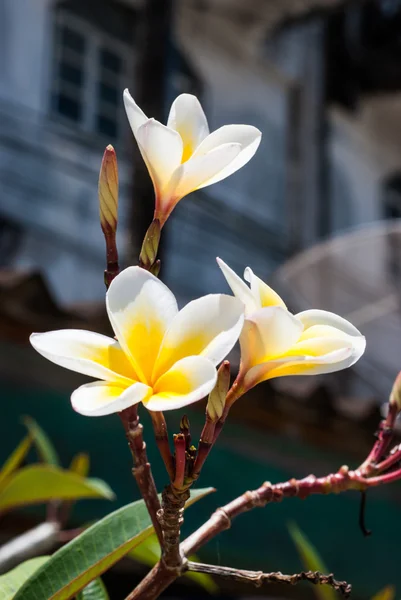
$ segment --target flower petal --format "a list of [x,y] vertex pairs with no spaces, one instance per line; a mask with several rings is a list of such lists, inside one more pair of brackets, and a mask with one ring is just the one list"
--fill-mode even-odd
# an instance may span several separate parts
[[188,94],[180,94],[172,104],[167,124],[169,128],[173,129],[179,133],[183,141],[183,149],[182,162],[188,160],[198,146],[209,134],[209,130],[206,117],[199,101],[194,95]]
[[71,400],[72,406],[75,411],[83,415],[90,416],[101,416],[119,412],[144,400],[151,395],[152,391],[147,385],[137,382],[126,388],[100,381],[97,381],[81,386],[72,393]]
[[250,267],[246,267],[244,274],[244,279],[249,283],[254,297],[260,299],[260,307],[275,306],[281,306],[285,309],[287,307],[279,295],[269,286],[253,273],[252,269]]
[[137,378],[133,368],[118,342],[106,336],[89,331],[69,329],[53,331],[45,333],[33,333],[30,337],[31,344],[40,354],[55,364],[82,374],[112,382],[129,385]]
[[123,98],[125,108],[130,125],[134,135],[136,137],[139,127],[149,120],[144,113],[140,108],[135,102],[130,94],[128,89],[124,89]]
[[213,183],[212,179],[221,171],[223,170],[237,157],[241,150],[240,144],[236,143],[227,143],[209,152],[208,154],[190,158],[187,162],[181,164],[175,172],[169,184],[163,193],[165,199],[165,203],[171,204],[171,199],[174,199],[173,206],[183,197],[195,190],[204,187]]
[[362,336],[361,332],[348,321],[345,319],[334,313],[322,310],[315,309],[311,310],[307,310],[297,314],[296,316],[304,325],[305,330],[316,325],[327,325],[338,329],[351,336]]
[[183,148],[183,143],[180,135],[175,131],[165,126],[159,122],[153,119],[149,119],[137,129],[136,138],[143,158],[145,162],[154,185],[157,194],[160,194],[170,180],[174,172],[181,163]]
[[259,146],[261,139],[261,132],[255,127],[247,125],[227,125],[218,129],[205,138],[196,150],[193,156],[195,157],[204,155],[224,144],[231,143],[239,143],[241,146],[241,151],[233,161],[224,169],[219,172],[204,185],[209,185],[217,182],[225,178],[238,170],[242,167],[252,158]]
[[218,264],[229,286],[234,294],[245,306],[246,315],[249,315],[261,307],[259,300],[259,296],[255,296],[252,291],[246,284],[224,261],[219,258],[216,258]]
[[153,388],[154,395],[143,403],[148,409],[153,411],[177,409],[188,405],[200,400],[209,394],[216,384],[217,377],[217,373],[215,368],[211,361],[201,356],[189,356],[180,360],[172,366],[170,370],[163,374],[158,380]]
[[207,358],[215,365],[221,362],[234,346],[240,334],[243,325],[244,315],[243,304],[236,298],[221,294],[215,294],[202,297],[187,304],[173,320],[163,340],[152,378],[154,381],[181,359],[187,356],[194,356],[199,355]]
[[249,368],[258,364],[263,363],[280,358],[298,341],[303,329],[302,323],[284,308],[278,306],[261,308],[245,320],[244,327],[240,337],[241,353],[241,358],[244,368]]
[[246,374],[244,381],[245,388],[249,389],[259,383],[266,380],[284,376],[299,375],[315,375],[335,372],[349,367],[355,362],[352,353],[352,349],[348,347],[344,347],[325,355],[317,357],[299,356],[287,356],[282,358],[257,365],[250,369]]
[[144,383],[148,383],[165,332],[178,311],[176,300],[171,291],[158,279],[147,271],[139,267],[129,267],[120,273],[112,282],[106,296],[106,304],[109,317],[116,335],[122,347],[131,361],[140,380]]

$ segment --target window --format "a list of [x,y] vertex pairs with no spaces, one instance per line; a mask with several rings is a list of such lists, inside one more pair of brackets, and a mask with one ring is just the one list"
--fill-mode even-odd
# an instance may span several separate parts
[[51,95],[51,113],[66,123],[73,124],[85,131],[99,134],[114,141],[120,138],[124,116],[122,98],[122,90],[126,87],[130,87],[133,77],[132,50],[133,46],[119,30],[113,33],[113,19],[107,24],[93,22],[78,13],[68,10],[58,10],[55,14],[54,55],[53,77]]

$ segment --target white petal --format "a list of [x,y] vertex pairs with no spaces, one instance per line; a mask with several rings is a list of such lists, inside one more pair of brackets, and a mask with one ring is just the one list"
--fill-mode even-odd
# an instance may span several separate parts
[[180,135],[175,131],[163,125],[159,122],[153,119],[149,119],[137,129],[136,137],[140,150],[154,184],[157,193],[161,193],[170,180],[174,172],[181,163],[183,148],[183,143]]
[[190,158],[187,162],[181,164],[175,172],[169,184],[163,193],[167,201],[173,197],[176,203],[181,198],[195,190],[202,188],[210,184],[216,175],[227,167],[238,155],[241,151],[241,144],[233,143],[228,143],[221,146],[205,155]]
[[144,400],[151,395],[152,391],[148,386],[137,382],[129,387],[125,388],[117,386],[101,381],[96,381],[82,386],[73,392],[71,399],[72,406],[75,411],[86,416],[101,416],[119,412]]
[[244,319],[244,311],[243,304],[236,298],[221,294],[215,294],[203,297],[191,302],[184,307],[173,320],[163,340],[152,379],[157,379],[162,373],[167,371],[173,364],[187,356],[195,356],[199,355],[207,358],[215,365],[221,362],[234,346],[240,334]]
[[289,350],[298,340],[303,330],[303,326],[301,322],[284,308],[280,307],[266,307],[258,310],[245,320],[243,331],[240,338],[241,352],[241,358],[245,366],[252,366],[279,358]]
[[112,382],[130,385],[132,379],[136,379],[135,372],[118,342],[109,337],[88,331],[67,329],[42,333],[33,333],[30,337],[31,344],[40,354],[55,364],[82,374]]
[[307,310],[297,314],[296,317],[304,323],[305,330],[316,325],[328,325],[336,328],[351,336],[362,336],[361,332],[348,321],[334,313],[322,310],[314,309],[312,310]]
[[116,335],[122,347],[131,360],[140,380],[146,384],[149,379],[165,333],[169,325],[178,311],[176,300],[171,291],[158,279],[147,271],[139,267],[129,267],[120,273],[112,282],[106,296],[106,304],[109,317]]
[[135,102],[129,93],[128,89],[124,89],[123,98],[125,108],[130,125],[134,135],[136,138],[137,131],[141,125],[142,125],[149,120],[144,113],[140,108]]
[[260,307],[273,306],[281,306],[286,309],[286,306],[280,296],[269,286],[253,273],[252,269],[250,267],[246,267],[244,274],[244,279],[250,283],[251,290],[255,298],[260,298]]
[[351,348],[344,347],[322,356],[317,357],[299,356],[287,356],[282,358],[257,365],[250,369],[246,374],[244,381],[244,385],[248,389],[263,381],[277,377],[288,376],[313,375],[326,374],[339,371],[349,367],[355,362],[353,357]]
[[245,306],[246,315],[249,315],[261,307],[259,296],[255,296],[246,284],[224,261],[217,257],[217,262],[229,286],[234,294]]
[[167,124],[168,127],[177,131],[180,135],[183,141],[183,162],[189,158],[201,142],[206,138],[209,133],[208,123],[206,117],[199,101],[194,95],[186,94],[180,94],[172,104]]
[[241,146],[241,151],[235,159],[228,166],[209,181],[207,185],[220,181],[238,170],[246,164],[253,156],[257,150],[261,140],[261,132],[255,127],[247,125],[227,125],[218,129],[205,138],[195,152],[194,157],[206,154],[224,144],[231,143],[239,143]]
[[200,356],[190,356],[180,360],[172,366],[172,368],[161,376],[153,388],[154,395],[144,402],[145,405],[148,409],[153,411],[177,409],[188,405],[200,400],[209,394],[216,384],[217,374],[215,367],[208,359]]

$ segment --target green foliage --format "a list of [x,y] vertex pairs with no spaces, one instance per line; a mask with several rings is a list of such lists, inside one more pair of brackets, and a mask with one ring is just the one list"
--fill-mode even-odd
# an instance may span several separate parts
[[35,571],[45,563],[50,558],[47,556],[41,556],[25,561],[12,570],[1,576],[0,577],[0,596],[1,600],[13,600],[16,593]]
[[53,466],[60,466],[60,461],[56,451],[52,443],[47,435],[44,431],[34,419],[28,416],[23,418],[23,422],[31,435],[41,461]]
[[[156,564],[160,557],[160,547],[156,535],[152,534],[141,543],[129,552],[128,556],[139,563],[152,567]],[[191,572],[185,573],[185,577],[193,581],[211,594],[216,594],[219,588],[211,576],[203,573]],[[194,555],[188,559],[197,563],[198,558]]]
[[4,464],[0,472],[0,487],[4,480],[14,472],[20,465],[23,461],[27,454],[31,446],[32,442],[32,437],[30,433],[29,435],[25,437],[11,454]]
[[90,459],[88,454],[84,453],[79,453],[75,455],[70,465],[69,470],[83,477],[87,477],[89,473],[90,465]]
[[[67,600],[72,598],[90,582],[99,576],[154,532],[150,518],[143,500],[139,500],[115,511],[85,530],[82,534],[57,551],[24,585],[13,600]],[[213,488],[194,490],[187,506],[212,492]]]
[[0,490],[0,512],[4,512],[16,507],[46,502],[56,499],[61,500],[75,500],[85,498],[96,498],[113,499],[114,495],[109,486],[103,481],[96,479],[86,479],[68,471],[54,466],[38,464],[25,467],[19,470],[13,475],[5,480]]
[[394,600],[395,598],[395,588],[392,586],[387,586],[375,595],[372,599],[373,600]]
[[101,579],[97,578],[90,583],[76,596],[76,600],[109,600],[109,596],[107,591]]
[[[317,550],[297,526],[295,523],[289,524],[289,532],[296,546],[304,566],[305,570],[316,571],[323,573],[328,573],[328,570]],[[318,600],[336,600],[337,598],[335,591],[328,586],[313,586],[313,590]]]

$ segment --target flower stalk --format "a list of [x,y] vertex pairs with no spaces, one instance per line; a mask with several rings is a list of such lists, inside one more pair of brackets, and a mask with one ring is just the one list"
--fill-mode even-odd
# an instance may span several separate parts
[[105,150],[103,157],[100,171],[98,188],[100,221],[106,244],[106,269],[104,273],[104,279],[107,290],[113,280],[119,274],[119,263],[118,252],[116,242],[116,235],[118,220],[118,171],[116,154],[113,146],[108,145]]

